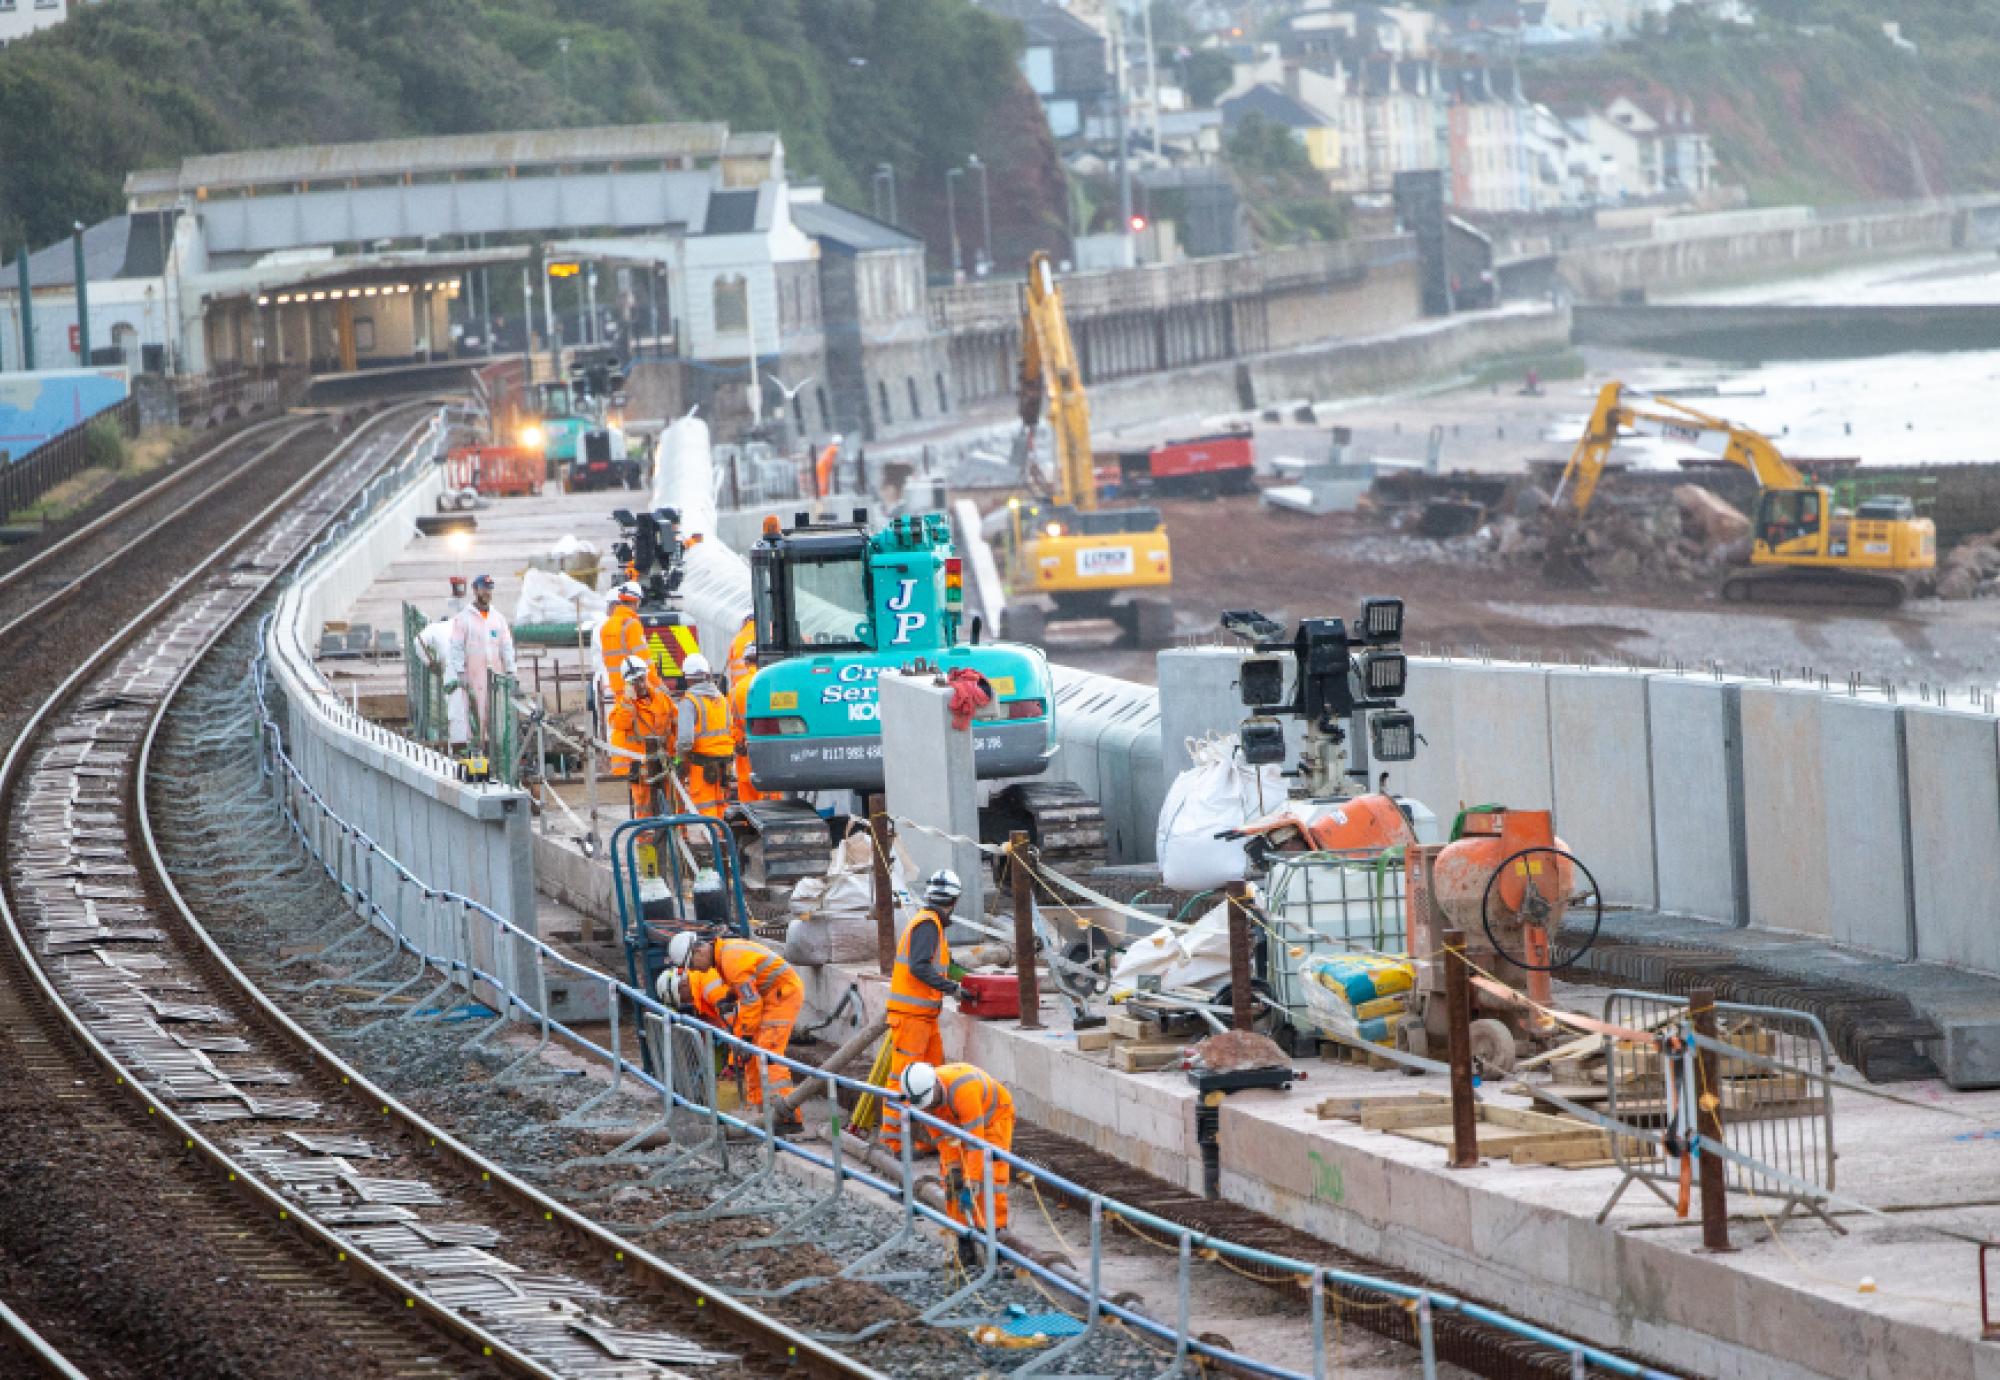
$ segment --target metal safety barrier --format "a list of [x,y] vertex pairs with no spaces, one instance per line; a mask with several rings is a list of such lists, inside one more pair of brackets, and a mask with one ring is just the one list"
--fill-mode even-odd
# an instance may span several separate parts
[[409,718],[409,736],[418,742],[430,745],[443,745],[448,739],[448,711],[443,686],[446,678],[444,667],[435,660],[423,637],[428,622],[423,613],[406,601],[402,606],[407,710]]
[[1630,1185],[1641,1183],[1672,1208],[1678,1199],[1661,1185],[1681,1185],[1683,1143],[1692,1146],[1697,1099],[1707,1092],[1718,1098],[1730,1191],[1775,1200],[1783,1207],[1771,1225],[1774,1231],[1802,1208],[1839,1233],[1845,1232],[1824,1210],[1836,1186],[1830,1040],[1820,1020],[1810,1013],[1718,1001],[1717,1088],[1702,1088],[1687,1000],[1676,996],[1621,989],[1606,995],[1604,1022],[1630,1030],[1657,1030],[1667,1037],[1660,1046],[1605,1042],[1606,1116],[1616,1124],[1656,1134],[1610,1133],[1611,1153],[1623,1177],[1596,1218],[1602,1223]]

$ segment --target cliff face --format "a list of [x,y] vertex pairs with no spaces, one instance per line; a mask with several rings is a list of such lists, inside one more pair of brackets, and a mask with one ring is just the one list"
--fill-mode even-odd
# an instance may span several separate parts
[[[1867,201],[1984,190],[2000,185],[2000,145],[1990,137],[2000,106],[2000,7],[1961,7],[1949,16],[1935,0],[1888,0],[1863,16],[1846,14],[1844,0],[1826,0],[1807,22],[1792,22],[1783,2],[1770,6],[1754,30],[1700,29],[1691,25],[1585,59],[1541,61],[1525,71],[1530,97],[1551,106],[1599,105],[1622,93],[1655,110],[1670,96],[1693,102],[1696,123],[1712,135],[1722,181],[1746,185],[1756,203]],[[1880,27],[1901,13],[1905,48],[1893,43]]]

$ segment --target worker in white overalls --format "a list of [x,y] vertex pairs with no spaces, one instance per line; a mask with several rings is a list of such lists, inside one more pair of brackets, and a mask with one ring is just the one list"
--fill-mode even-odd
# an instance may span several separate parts
[[479,574],[471,584],[472,602],[453,617],[447,650],[446,667],[450,741],[455,752],[474,741],[468,713],[468,698],[477,711],[480,741],[484,744],[491,727],[488,676],[490,670],[513,676],[516,670],[516,652],[510,628],[503,615],[491,607],[495,581],[490,574]]

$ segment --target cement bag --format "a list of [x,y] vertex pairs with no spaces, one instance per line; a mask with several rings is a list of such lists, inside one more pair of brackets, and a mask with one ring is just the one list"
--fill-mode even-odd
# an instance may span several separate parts
[[1112,994],[1135,992],[1140,976],[1157,977],[1162,991],[1181,989],[1210,990],[1225,982],[1229,975],[1229,952],[1227,902],[1215,904],[1197,923],[1178,930],[1165,926],[1135,941],[1119,955],[1112,972],[1110,990]]
[[1176,778],[1160,811],[1155,845],[1165,887],[1183,891],[1200,891],[1244,879],[1247,861],[1242,840],[1218,839],[1217,834],[1239,828],[1286,800],[1287,792],[1278,763],[1255,771],[1237,761],[1237,737],[1233,735],[1187,741],[1194,764]]
[[[824,877],[802,879],[794,889],[789,905],[792,916],[787,928],[784,955],[788,962],[805,966],[873,962],[877,956],[878,937],[873,916],[873,888],[870,835],[858,829],[833,850],[828,871]],[[897,930],[916,912],[916,902],[906,883],[907,865],[899,853],[892,859],[891,880],[894,889]]]
[[522,591],[513,619],[515,627],[554,624],[566,625],[574,623],[585,628],[595,627],[605,616],[604,597],[590,587],[565,574],[550,571],[530,569],[524,573]]
[[668,426],[661,436],[656,453],[651,499],[653,508],[671,508],[679,511],[683,535],[716,536],[717,507],[714,495],[714,471],[707,424],[691,413]]
[[1353,953],[1309,957],[1299,968],[1307,1007],[1320,1029],[1378,1043],[1390,1042],[1395,1026],[1407,1013],[1409,995],[1415,984],[1415,964],[1406,958]]

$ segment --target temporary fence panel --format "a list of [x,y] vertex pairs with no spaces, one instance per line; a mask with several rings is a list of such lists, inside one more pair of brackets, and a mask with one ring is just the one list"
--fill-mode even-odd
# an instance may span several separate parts
[[1283,1009],[1285,1020],[1297,1031],[1311,1031],[1320,1028],[1303,966],[1315,956],[1350,953],[1402,953],[1406,947],[1405,871],[1400,857],[1372,852],[1325,852],[1276,856],[1272,861],[1265,908],[1271,928],[1267,950],[1266,978],[1273,1002]]
[[488,670],[488,723],[484,725],[489,769],[493,779],[517,787],[521,781],[522,736],[519,703],[520,689],[516,677]]
[[[1614,1131],[1609,1137],[1613,1157],[1624,1176],[1597,1218],[1603,1222],[1630,1184],[1640,1182],[1673,1207],[1683,1171],[1678,1138],[1694,1131],[1697,1100],[1710,1092],[1718,1098],[1723,1144],[1744,1162],[1726,1159],[1729,1191],[1781,1203],[1773,1228],[1804,1208],[1838,1231],[1842,1230],[1824,1211],[1824,1197],[1836,1188],[1830,1040],[1820,1020],[1810,1013],[1720,1001],[1714,1007],[1724,1050],[1717,1050],[1717,1089],[1704,1089],[1690,1040],[1682,1052],[1607,1040],[1605,1116],[1629,1128],[1675,1133],[1658,1138]],[[1606,996],[1604,1021],[1611,1026],[1685,1036],[1690,1016],[1685,998],[1618,989]]]
[[454,490],[472,489],[485,497],[532,496],[541,493],[546,477],[546,465],[541,451],[513,446],[470,446],[453,449],[447,457],[447,484]]
[[421,611],[407,602],[402,605],[404,636],[407,708],[411,738],[429,744],[444,743],[448,732],[448,718],[443,687],[444,669],[433,662],[421,635],[429,624]]

